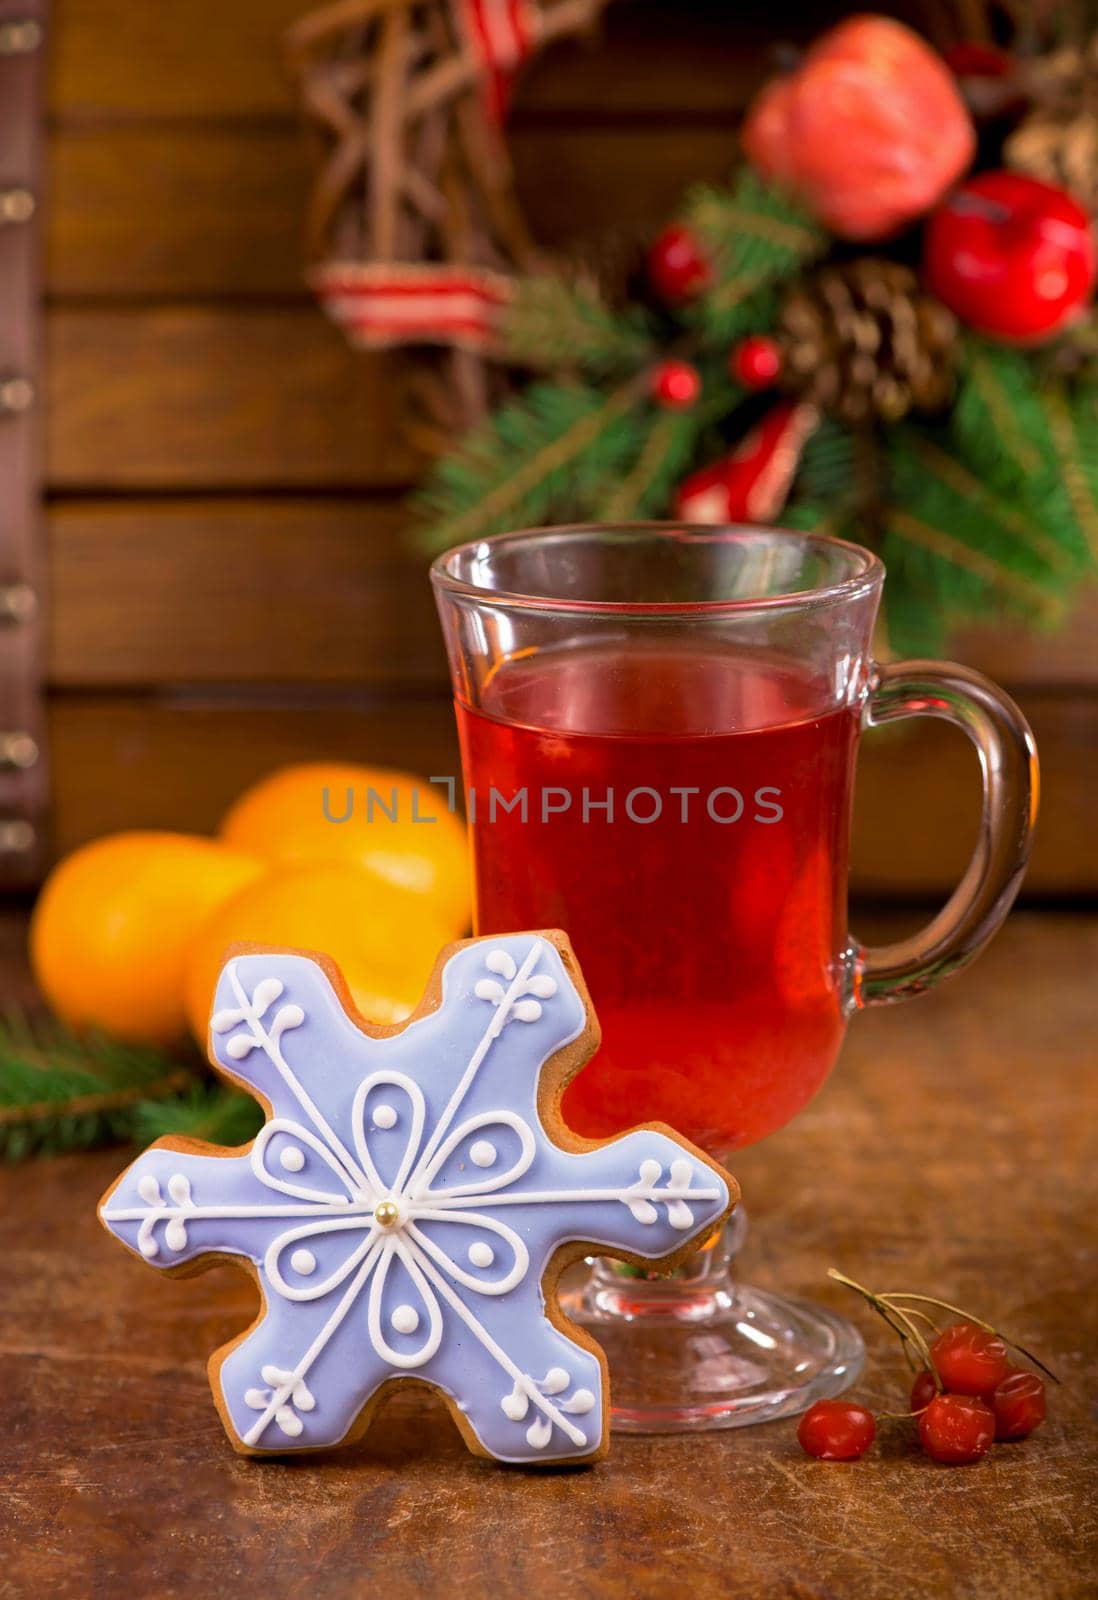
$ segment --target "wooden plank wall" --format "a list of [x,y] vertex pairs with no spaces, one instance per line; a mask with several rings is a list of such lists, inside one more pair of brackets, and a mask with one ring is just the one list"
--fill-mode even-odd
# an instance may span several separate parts
[[[300,230],[309,165],[277,42],[304,0],[56,0],[51,62],[47,352],[50,401],[46,468],[53,633],[49,659],[57,848],[64,850],[105,830],[135,824],[207,829],[240,785],[281,760],[330,753],[449,772],[456,756],[424,566],[403,545],[400,496],[417,468],[393,423],[401,404],[401,361],[351,354],[301,291]],[[640,236],[660,222],[689,180],[722,177],[732,161],[737,115],[763,72],[774,32],[773,8],[642,3],[611,11],[605,49],[566,48],[528,74],[514,115],[513,146],[523,195],[542,239],[593,248],[622,228]],[[1098,692],[1093,603],[1064,637],[1037,641],[1016,631],[966,640],[959,650],[1012,684],[1035,723],[1046,761],[1046,817],[1029,886],[1043,894],[1098,890],[1098,831],[1092,827]],[[857,883],[885,895],[938,894],[956,875],[975,832],[976,764],[958,735],[936,727],[867,741],[857,819]],[[809,37],[837,8],[817,0],[787,9],[789,34]]]

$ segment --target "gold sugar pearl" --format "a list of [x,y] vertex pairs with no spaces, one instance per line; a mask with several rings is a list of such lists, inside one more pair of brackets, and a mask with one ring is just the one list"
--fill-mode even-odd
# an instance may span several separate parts
[[399,1210],[396,1204],[391,1200],[382,1200],[375,1206],[374,1215],[375,1222],[382,1228],[391,1228],[399,1222]]

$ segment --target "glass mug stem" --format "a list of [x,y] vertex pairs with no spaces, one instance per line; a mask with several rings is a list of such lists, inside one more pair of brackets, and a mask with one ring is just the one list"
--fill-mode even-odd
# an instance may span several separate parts
[[982,808],[977,843],[963,878],[940,913],[919,933],[886,946],[852,948],[849,1010],[899,1001],[924,992],[968,965],[997,931],[1011,907],[1028,861],[1039,797],[1038,760],[1033,734],[1015,701],[981,674],[958,664],[915,661],[875,667],[863,719],[868,728],[918,716],[930,716],[960,727],[976,747],[982,776]]

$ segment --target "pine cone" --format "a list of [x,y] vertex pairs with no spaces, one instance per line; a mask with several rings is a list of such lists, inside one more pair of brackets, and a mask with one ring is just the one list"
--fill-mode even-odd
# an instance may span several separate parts
[[1091,212],[1098,216],[1098,32],[1083,49],[1067,47],[1035,60],[1027,69],[1033,107],[1006,142],[1004,150],[1006,164],[1035,178],[1065,188]]
[[946,404],[953,390],[957,334],[955,318],[937,299],[921,291],[914,273],[902,264],[868,257],[824,266],[791,287],[779,309],[776,333],[782,347],[782,385],[848,424],[897,421],[913,409],[933,412]]

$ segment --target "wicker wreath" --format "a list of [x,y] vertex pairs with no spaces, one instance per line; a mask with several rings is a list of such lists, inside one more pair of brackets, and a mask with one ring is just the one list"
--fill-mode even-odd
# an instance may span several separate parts
[[288,54],[305,109],[321,140],[321,163],[310,201],[307,228],[311,286],[329,315],[357,347],[433,346],[444,352],[442,361],[416,367],[411,387],[421,417],[410,424],[428,447],[440,429],[450,436],[482,415],[496,397],[498,378],[486,360],[499,307],[507,300],[510,274],[535,270],[543,263],[516,199],[503,123],[512,79],[520,66],[549,43],[589,31],[610,0],[336,0],[303,18],[287,35]]

